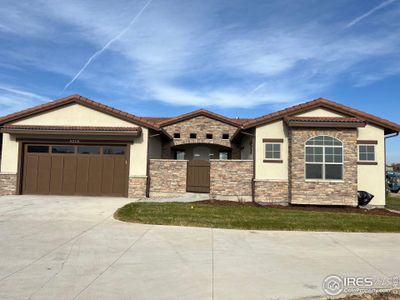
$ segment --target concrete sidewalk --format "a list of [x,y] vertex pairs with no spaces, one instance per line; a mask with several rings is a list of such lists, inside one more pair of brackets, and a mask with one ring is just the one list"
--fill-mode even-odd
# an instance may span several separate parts
[[321,285],[324,278],[329,274],[385,277],[399,274],[400,258],[400,234],[388,234],[251,231],[149,225],[124,223],[114,220],[112,215],[116,209],[130,200],[123,198],[8,196],[0,198],[0,299],[7,299],[287,299],[324,295]]

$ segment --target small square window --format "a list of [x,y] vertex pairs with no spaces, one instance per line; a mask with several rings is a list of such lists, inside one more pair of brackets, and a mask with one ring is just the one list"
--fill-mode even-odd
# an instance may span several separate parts
[[228,133],[224,133],[223,135],[222,133],[222,139],[226,140],[229,139],[229,134]]
[[274,144],[269,143],[265,144],[265,159],[277,160],[281,159],[281,145],[279,144]]
[[173,137],[177,139],[181,138],[180,137],[180,133],[174,133]]
[[183,150],[176,150],[175,153],[175,159],[178,160],[184,160],[185,158],[185,151]]
[[213,134],[207,133],[206,135],[206,139],[213,139]]
[[195,133],[190,133],[190,138],[192,139],[196,139],[197,138],[197,134]]
[[375,145],[359,145],[359,161],[375,161]]
[[222,160],[227,160],[229,157],[229,153],[226,151],[220,151],[219,154],[219,159]]

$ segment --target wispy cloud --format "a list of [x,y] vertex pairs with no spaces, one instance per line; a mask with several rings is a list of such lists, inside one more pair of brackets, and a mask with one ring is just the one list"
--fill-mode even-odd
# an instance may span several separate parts
[[[0,49],[0,65],[9,62],[23,68],[32,68],[58,77],[54,81],[54,86],[64,86],[65,78],[67,92],[94,92],[99,99],[106,97],[120,99],[128,106],[155,101],[182,106],[255,107],[267,103],[283,103],[301,100],[321,95],[340,80],[347,80],[353,85],[378,79],[400,71],[386,71],[396,58],[400,45],[400,26],[398,14],[385,10],[375,15],[376,25],[364,31],[343,30],[344,16],[339,13],[329,18],[333,5],[337,13],[348,7],[348,1],[318,2],[318,17],[305,7],[308,2],[299,0],[299,5],[283,6],[281,1],[255,1],[250,5],[244,1],[154,1],[149,9],[143,13],[150,1],[145,4],[123,0],[107,1],[84,1],[38,0],[37,6],[22,2],[9,1],[0,12],[0,20],[7,19],[8,34],[14,37],[24,35],[23,42]],[[384,1],[380,6],[349,23],[351,27],[378,10],[395,1]],[[82,67],[82,57],[89,58]],[[373,70],[365,67],[374,63]],[[134,23],[134,30],[129,30]],[[29,19],[28,25],[24,18]]]
[[38,94],[23,90],[12,88],[0,85],[0,91],[11,93],[19,96],[28,97],[28,98],[37,100],[45,102],[50,100],[49,99],[49,98]]
[[3,115],[23,109],[37,104],[41,102],[47,102],[51,100],[47,97],[30,91],[23,90],[19,88],[7,86],[7,85],[0,84],[0,97],[1,115]]
[[397,0],[386,0],[381,3],[360,16],[356,18],[352,21],[348,23],[348,24],[344,27],[349,28],[353,26],[361,21],[366,18],[373,14],[377,11],[391,4]]
[[139,12],[134,17],[126,27],[119,33],[109,41],[99,50],[94,53],[87,61],[84,65],[72,79],[72,80],[65,85],[61,93],[65,91],[81,74],[89,65],[95,58],[99,56],[109,47],[116,41],[122,37],[131,27],[141,15],[152,1],[153,0],[148,0]]

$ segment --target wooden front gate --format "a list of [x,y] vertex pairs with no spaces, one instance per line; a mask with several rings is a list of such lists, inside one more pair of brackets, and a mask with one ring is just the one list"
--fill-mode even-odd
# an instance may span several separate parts
[[190,160],[187,164],[187,191],[189,192],[210,193],[210,162],[202,160]]

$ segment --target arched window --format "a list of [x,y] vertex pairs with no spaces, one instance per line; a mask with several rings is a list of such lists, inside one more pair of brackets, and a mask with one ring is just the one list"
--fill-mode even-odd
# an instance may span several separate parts
[[338,139],[328,136],[319,136],[309,139],[305,144],[305,179],[338,180],[343,180],[343,143]]

